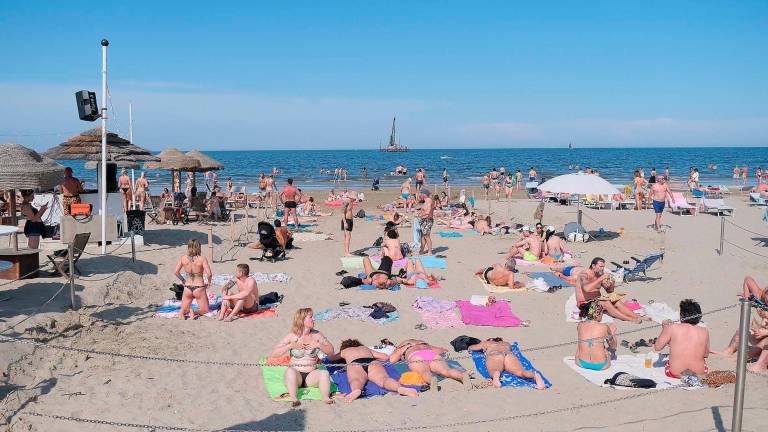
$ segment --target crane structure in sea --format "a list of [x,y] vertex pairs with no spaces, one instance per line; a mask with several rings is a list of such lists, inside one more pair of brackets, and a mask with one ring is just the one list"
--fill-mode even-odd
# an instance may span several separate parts
[[408,147],[400,145],[396,130],[396,119],[397,118],[393,117],[392,127],[389,142],[387,146],[383,147],[379,144],[379,150],[383,152],[405,152],[409,151]]

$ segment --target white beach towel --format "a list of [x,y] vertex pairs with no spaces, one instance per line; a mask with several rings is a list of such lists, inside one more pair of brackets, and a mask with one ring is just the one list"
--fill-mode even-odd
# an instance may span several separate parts
[[[290,280],[290,276],[285,273],[273,273],[255,272],[251,272],[250,275],[257,283],[288,283]],[[225,285],[230,280],[234,279],[234,275],[228,274],[214,274],[211,280],[211,285],[221,286]]]
[[301,242],[309,242],[316,241],[329,240],[333,238],[331,234],[318,233],[304,232],[298,232],[293,235],[294,241]]
[[[574,292],[565,303],[565,312],[566,322],[580,322],[581,320],[579,316],[579,308],[577,307],[577,303],[576,298]],[[603,314],[601,322],[602,323],[606,324],[614,322],[614,319],[606,314]]]
[[[646,354],[638,354],[636,355],[619,355],[617,359],[611,361],[611,365],[607,370],[597,371],[582,368],[576,365],[573,356],[564,357],[563,362],[570,368],[590,382],[598,386],[605,387],[612,387],[608,384],[604,384],[605,380],[611,378],[618,372],[625,372],[641,378],[646,378],[654,380],[657,384],[656,389],[662,389],[671,387],[681,385],[681,380],[667,377],[664,372],[664,362],[667,355],[661,357],[657,354],[654,355],[652,368],[645,368],[644,363]],[[615,389],[633,389],[628,387],[616,386]],[[682,387],[687,389],[702,388],[700,387]]]

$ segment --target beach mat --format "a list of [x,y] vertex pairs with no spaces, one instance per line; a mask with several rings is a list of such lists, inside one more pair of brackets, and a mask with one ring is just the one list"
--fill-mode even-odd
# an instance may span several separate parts
[[340,258],[341,262],[344,269],[360,269],[364,268],[363,263],[363,257],[357,256],[345,256]]
[[[281,272],[270,273],[264,272],[251,272],[249,276],[255,280],[257,284],[272,283],[288,283],[291,278],[288,274]],[[214,274],[211,280],[211,285],[219,286],[223,286],[235,277],[231,274]]]
[[437,234],[442,238],[461,238],[465,235],[459,232],[439,231]]
[[531,272],[527,275],[532,279],[542,278],[546,282],[548,286],[553,287],[573,287],[573,285],[557,276],[551,272]]
[[429,311],[424,311],[419,309],[415,309],[424,324],[429,328],[434,329],[457,328],[462,328],[466,326],[453,310],[437,312]]
[[[644,363],[646,354],[642,354],[634,355],[619,355],[616,360],[611,360],[611,365],[607,370],[597,371],[582,368],[576,365],[573,356],[564,357],[563,361],[569,368],[577,373],[591,383],[601,387],[612,387],[608,384],[604,384],[605,380],[611,378],[618,372],[625,372],[643,378],[653,379],[657,385],[656,389],[663,389],[680,385],[681,381],[673,378],[667,377],[664,372],[664,361],[655,358],[651,368],[645,368]],[[616,386],[615,389],[634,389],[628,387]],[[691,389],[694,387],[690,387],[686,389]]]
[[[536,388],[536,382],[532,379],[527,379],[518,377],[506,371],[501,374],[500,380],[503,387],[508,387],[522,388],[520,387]],[[517,341],[511,345],[511,352],[516,356],[523,366],[525,370],[531,370],[540,374],[547,388],[552,386],[551,382],[537,369],[531,363],[520,351]],[[481,351],[471,351],[472,358],[475,366],[480,375],[486,379],[491,379],[487,371],[485,354]]]
[[[281,396],[287,393],[287,389],[284,383],[283,378],[287,366],[281,365],[261,367],[262,375],[267,392],[270,398],[274,400],[281,401]],[[297,394],[298,400],[321,400],[322,398],[319,388],[299,388]],[[338,391],[335,383],[331,380],[331,394]],[[259,362],[266,363],[266,357],[261,357]],[[319,365],[318,368],[325,368],[325,366]],[[287,397],[283,400],[288,401]]]
[[447,269],[447,264],[446,260],[442,258],[438,258],[434,256],[419,256],[420,261],[425,268],[442,269]]
[[456,300],[456,306],[460,313],[462,321],[467,325],[498,327],[522,327],[523,321],[513,313],[508,302],[504,300],[499,300],[489,305],[474,305],[465,300]]
[[[331,379],[336,385],[339,392],[347,395],[351,390],[348,380],[346,369],[336,366],[329,366],[328,369],[331,374]],[[377,396],[381,396],[392,393],[369,380],[364,387],[360,398],[367,398]],[[403,372],[390,363],[384,363],[385,372],[394,380],[398,382]],[[422,386],[418,385],[403,386],[410,387],[420,391]]]
[[522,293],[527,291],[525,285],[520,284],[520,288],[510,288],[507,286],[498,286],[486,283],[486,282],[478,277],[477,279],[482,285],[486,292],[493,294],[510,293]]

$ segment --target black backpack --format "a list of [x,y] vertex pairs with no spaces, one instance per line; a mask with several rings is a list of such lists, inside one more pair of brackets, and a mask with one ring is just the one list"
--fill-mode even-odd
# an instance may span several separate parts
[[359,286],[363,284],[363,282],[360,278],[352,276],[344,276],[340,282],[341,285],[345,288],[350,288]]
[[617,372],[612,378],[604,380],[604,384],[609,384],[615,386],[619,386],[637,388],[655,388],[657,384],[654,380],[638,377],[625,372]]
[[482,340],[469,336],[464,335],[456,337],[453,341],[450,342],[456,352],[467,350],[469,346],[480,343]]

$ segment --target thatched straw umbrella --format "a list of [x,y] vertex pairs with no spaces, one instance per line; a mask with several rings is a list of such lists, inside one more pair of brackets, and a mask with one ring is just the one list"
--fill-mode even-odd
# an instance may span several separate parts
[[[141,164],[138,162],[119,160],[114,162],[118,168],[124,168],[133,170],[141,168]],[[84,166],[85,169],[97,169],[99,165],[99,161],[87,161]]]
[[174,192],[180,191],[180,179],[176,172],[189,171],[196,171],[200,169],[201,163],[196,159],[186,155],[180,151],[174,148],[170,148],[162,151],[158,156],[160,162],[148,162],[144,164],[144,169],[163,170],[170,170],[172,173],[172,187]]
[[[10,208],[13,226],[17,226],[15,190],[20,189],[47,190],[53,189],[64,180],[64,168],[53,160],[43,156],[34,151],[19,144],[7,144],[0,144],[0,189],[11,191],[10,198]],[[13,241],[14,250],[18,250],[17,234],[13,234]]]
[[[96,127],[71,138],[67,141],[46,151],[43,155],[56,160],[74,160],[101,161],[101,127]],[[149,150],[139,147],[114,133],[107,131],[107,161],[122,161],[145,162],[160,160],[156,157]]]
[[192,186],[196,186],[196,179],[195,172],[202,172],[215,171],[223,169],[224,165],[207,155],[197,150],[193,150],[186,153],[186,155],[194,158],[198,160],[201,165],[199,169],[192,171]]

